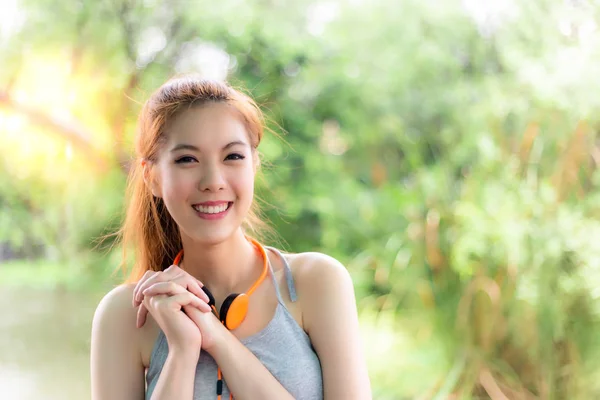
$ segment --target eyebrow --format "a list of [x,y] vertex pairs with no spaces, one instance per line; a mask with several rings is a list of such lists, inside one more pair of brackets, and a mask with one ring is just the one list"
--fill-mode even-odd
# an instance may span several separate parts
[[[200,152],[199,148],[193,145],[189,144],[181,143],[182,144],[178,144],[171,149],[170,152],[175,152],[181,150],[189,150],[193,151]],[[248,146],[248,144],[242,141],[236,140],[238,141],[233,141],[225,145],[222,150],[226,150],[236,145]]]

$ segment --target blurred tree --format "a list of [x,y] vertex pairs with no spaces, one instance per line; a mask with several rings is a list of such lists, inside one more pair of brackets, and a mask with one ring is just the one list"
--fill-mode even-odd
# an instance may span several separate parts
[[[433,399],[464,395],[515,398],[592,398],[600,394],[597,376],[600,344],[593,334],[598,325],[598,249],[594,242],[598,232],[598,127],[597,68],[599,57],[598,9],[586,2],[497,2],[459,1],[345,2],[283,1],[165,2],[127,0],[63,2],[40,0],[21,3],[25,23],[0,44],[5,67],[0,72],[0,149],[5,161],[0,183],[0,237],[16,255],[62,257],[89,249],[91,239],[118,225],[125,173],[131,162],[131,144],[140,103],[173,73],[195,71],[245,87],[267,111],[272,130],[286,133],[283,140],[267,136],[261,147],[267,164],[258,191],[269,219],[294,251],[321,250],[342,259],[353,274],[362,309],[394,313],[415,339],[415,352],[427,353],[428,345],[439,342],[445,351],[415,380],[401,387],[394,378],[373,386],[379,398],[414,397],[425,392]],[[380,369],[391,375],[387,362]]]

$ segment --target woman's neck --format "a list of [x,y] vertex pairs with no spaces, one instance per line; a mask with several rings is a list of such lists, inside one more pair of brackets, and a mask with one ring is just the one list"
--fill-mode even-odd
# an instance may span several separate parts
[[261,255],[256,250],[253,244],[248,241],[241,230],[226,240],[216,244],[204,245],[184,239],[184,256],[180,265],[183,269],[203,283],[217,299],[232,293],[246,292],[258,278],[262,270],[263,261]]

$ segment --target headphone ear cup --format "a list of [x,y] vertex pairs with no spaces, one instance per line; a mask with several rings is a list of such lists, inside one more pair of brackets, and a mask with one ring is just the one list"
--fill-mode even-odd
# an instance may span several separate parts
[[246,316],[249,305],[249,297],[244,293],[239,294],[233,294],[228,296],[221,307],[220,318],[222,323],[230,330],[234,330],[242,323]]
[[204,286],[202,286],[202,289],[208,297],[209,299],[209,306],[214,307],[215,305],[215,301],[214,297],[210,291]]
[[221,306],[220,311],[220,318],[221,322],[225,324],[226,323],[227,315],[232,304],[238,295],[238,294],[234,293],[234,294],[229,295],[224,301]]

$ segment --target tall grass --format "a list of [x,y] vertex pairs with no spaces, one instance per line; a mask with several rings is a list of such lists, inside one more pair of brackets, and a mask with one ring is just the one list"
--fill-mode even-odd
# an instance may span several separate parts
[[[417,211],[409,207],[399,210],[406,222],[390,235],[385,246],[366,248],[349,266],[373,294],[364,298],[363,307],[383,312],[394,310],[400,338],[412,337],[412,348],[396,357],[410,359],[429,350],[418,340],[425,334],[431,346],[442,349],[432,361],[437,368],[424,368],[420,376],[423,398],[562,399],[586,399],[599,397],[600,341],[596,333],[600,327],[600,258],[597,184],[599,177],[593,144],[596,134],[581,122],[568,138],[552,148],[552,141],[543,137],[544,129],[530,123],[522,135],[511,141],[493,140],[486,145],[492,148],[487,157],[480,153],[476,161],[457,176],[450,168],[432,177],[423,175],[415,190],[422,190],[427,180],[436,179],[442,189],[424,200],[425,206]],[[398,363],[397,376],[413,372],[415,366]]]

